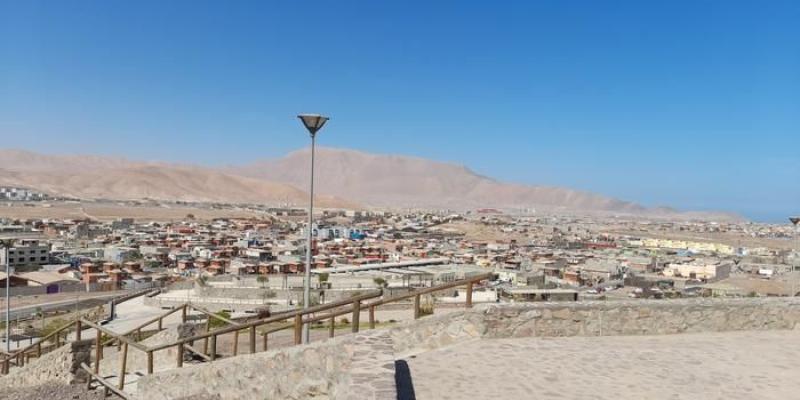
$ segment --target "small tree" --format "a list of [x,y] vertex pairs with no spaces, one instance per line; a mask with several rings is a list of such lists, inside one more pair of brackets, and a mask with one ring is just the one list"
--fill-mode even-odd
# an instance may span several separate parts
[[383,278],[381,277],[377,277],[373,279],[373,282],[379,287],[384,288],[388,286],[388,282]]
[[321,273],[319,274],[318,275],[318,281],[321,283],[328,282],[329,278],[329,273]]
[[269,278],[265,275],[260,275],[257,277],[257,281],[260,285],[261,283],[261,287],[264,288],[266,287],[266,283],[269,282]]
[[434,313],[435,303],[435,298],[431,295],[426,295],[422,297],[420,307],[420,314],[424,316],[425,315],[430,315]]
[[[227,323],[219,319],[209,316],[210,320],[210,321],[209,325],[212,330],[218,328],[223,327],[227,325]],[[217,316],[220,317],[227,319],[230,319],[230,313],[226,311],[220,311],[214,314]]]
[[[55,331],[60,328],[66,325],[69,321],[61,318],[53,319],[46,323],[40,333],[42,337],[47,336]],[[56,340],[53,337],[52,341]]]

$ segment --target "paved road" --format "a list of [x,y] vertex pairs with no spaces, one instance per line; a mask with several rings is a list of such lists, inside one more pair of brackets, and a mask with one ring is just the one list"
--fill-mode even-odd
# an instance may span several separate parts
[[[44,311],[71,311],[76,309],[76,302],[78,309],[82,309],[94,307],[107,303],[111,298],[122,295],[121,293],[116,293],[89,298],[82,298],[56,301],[12,308],[10,311],[12,321],[18,317],[23,318],[29,317],[40,308]],[[5,319],[5,310],[3,307],[0,311]]]
[[[17,317],[22,318],[28,318],[40,308],[44,311],[48,312],[57,311],[75,311],[77,302],[77,308],[82,310],[106,304],[112,298],[121,296],[131,293],[123,291],[114,291],[107,294],[92,294],[92,297],[88,298],[67,299],[12,308],[10,311],[10,318],[13,322]],[[12,340],[10,350],[14,350],[19,346],[24,347],[36,341],[32,339],[17,343]],[[0,338],[0,342],[3,350],[6,350],[4,329]],[[5,309],[4,306],[0,309],[0,319],[5,320]]]

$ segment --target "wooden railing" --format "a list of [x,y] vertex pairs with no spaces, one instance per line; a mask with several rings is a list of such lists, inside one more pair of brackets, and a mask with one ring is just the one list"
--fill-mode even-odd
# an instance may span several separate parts
[[[48,352],[58,348],[67,343],[69,334],[74,330],[76,340],[81,340],[81,335],[84,327],[90,324],[94,325],[95,322],[88,320],[84,314],[76,320],[63,325],[44,337],[38,338],[37,342],[16,350],[10,353],[2,353],[0,363],[0,373],[5,374],[10,373],[10,366],[24,366],[30,359],[39,357]],[[118,304],[146,294],[152,292],[152,289],[144,289],[113,300]],[[110,343],[117,339],[111,339]],[[105,330],[115,336],[112,332]]]
[[[294,345],[302,344],[302,329],[304,325],[329,320],[328,337],[334,337],[336,328],[335,321],[337,317],[352,314],[351,331],[358,332],[360,328],[360,314],[363,309],[368,309],[370,330],[376,327],[375,313],[379,306],[413,299],[413,311],[415,320],[421,317],[421,296],[462,286],[466,287],[466,307],[472,307],[472,295],[475,284],[489,278],[492,274],[483,274],[433,287],[415,290],[406,294],[382,298],[383,290],[377,290],[349,298],[304,309],[297,309],[254,321],[238,322],[215,314],[199,306],[184,304],[152,319],[123,334],[117,334],[93,322],[82,318],[60,328],[38,342],[16,352],[3,360],[2,369],[7,374],[10,365],[24,366],[26,355],[32,353],[39,357],[42,353],[42,343],[55,338],[56,347],[60,346],[60,337],[68,335],[74,328],[76,341],[81,340],[82,331],[86,328],[95,330],[93,363],[81,366],[90,374],[92,380],[99,382],[108,391],[126,399],[124,391],[128,369],[128,350],[132,349],[146,354],[146,374],[154,373],[154,359],[157,352],[175,348],[175,367],[183,367],[185,351],[195,354],[205,361],[214,362],[219,356],[217,345],[220,335],[233,335],[232,356],[239,355],[239,336],[244,331],[249,337],[249,353],[257,353],[257,337],[261,335],[263,352],[269,349],[269,334],[293,329]],[[145,327],[157,323],[157,330],[163,329],[163,319],[178,311],[182,311],[181,320],[185,323],[190,309],[206,315],[206,332],[164,344],[148,346],[137,341]],[[120,350],[118,380],[116,386],[99,374],[104,348],[115,343]],[[227,325],[211,331],[211,319],[223,322]],[[194,345],[198,341],[203,341],[202,350]],[[104,342],[103,335],[110,337]]]

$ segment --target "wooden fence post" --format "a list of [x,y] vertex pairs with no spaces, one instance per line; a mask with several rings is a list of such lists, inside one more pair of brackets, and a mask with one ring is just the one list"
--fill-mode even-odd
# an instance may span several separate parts
[[335,317],[331,317],[329,328],[329,337],[332,338],[334,337],[335,333]]
[[471,309],[472,305],[473,283],[474,282],[469,282],[468,284],[467,282],[466,293],[466,307]]
[[353,313],[352,317],[353,321],[352,330],[353,333],[357,333],[359,331],[360,319],[360,313],[361,307],[360,301],[355,301],[353,304]]
[[95,374],[99,374],[99,370],[102,353],[102,332],[98,329],[96,329],[96,333],[95,346],[96,346],[95,353],[95,361],[94,370]]
[[211,336],[210,349],[210,354],[209,354],[211,361],[215,361],[217,354],[217,350],[216,346],[217,342],[217,335],[213,335]]
[[120,365],[119,387],[120,391],[124,389],[125,380],[127,364],[128,343],[126,342],[122,344],[122,356],[120,359],[121,367]]
[[[209,338],[207,337],[205,338],[204,339],[204,351],[202,351],[206,354],[209,354],[208,349],[209,342]],[[211,330],[211,317],[207,315],[206,332],[210,332]]]
[[181,344],[177,346],[177,367],[179,368],[183,366],[184,350],[184,344]]
[[239,335],[239,330],[235,330],[237,331],[234,331],[234,335],[233,352],[233,356],[234,356],[238,355]]
[[376,325],[375,316],[375,306],[370,306],[369,309],[369,325],[370,329],[375,329],[375,323]]
[[420,296],[418,293],[414,298],[414,319],[419,319],[420,317],[421,312],[420,307]]
[[301,314],[299,314],[295,316],[294,327],[294,333],[295,345],[303,344],[302,343],[302,327],[303,323]]
[[80,341],[81,339],[81,333],[82,329],[81,325],[82,323],[80,319],[76,320],[76,341]]
[[251,354],[256,353],[256,328],[255,326],[251,326],[249,332],[249,344],[250,352]]
[[147,351],[147,373],[148,375],[153,373],[154,366],[153,359],[153,351]]

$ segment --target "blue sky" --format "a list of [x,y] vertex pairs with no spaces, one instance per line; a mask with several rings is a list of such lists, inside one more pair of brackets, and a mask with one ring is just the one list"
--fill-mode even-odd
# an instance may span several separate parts
[[54,153],[92,153],[212,165],[233,164],[279,156],[308,143],[294,115],[299,112],[323,112],[333,118],[320,137],[321,145],[418,156],[467,165],[477,172],[505,181],[564,186],[597,192],[648,205],[668,205],[683,209],[718,209],[738,212],[756,219],[782,221],[787,214],[800,213],[800,22],[800,1],[681,1],[667,2],[617,1],[485,1],[311,2],[97,1],[48,2],[0,0],[0,146]]

